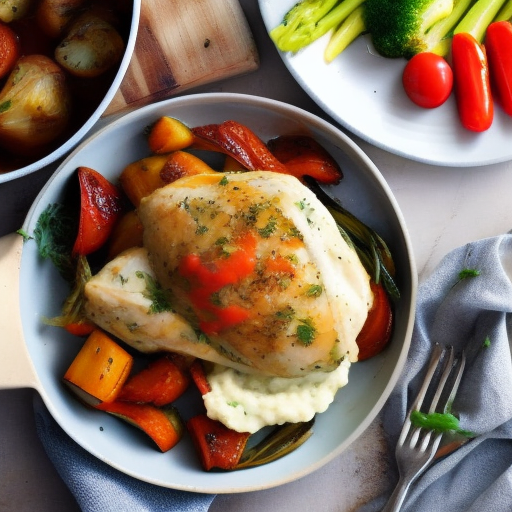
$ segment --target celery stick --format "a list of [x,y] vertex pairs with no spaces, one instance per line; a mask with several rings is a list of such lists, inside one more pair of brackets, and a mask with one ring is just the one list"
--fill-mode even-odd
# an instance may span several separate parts
[[435,23],[427,32],[424,38],[426,45],[424,51],[429,51],[445,57],[449,53],[451,46],[451,39],[446,37],[450,32],[462,18],[474,0],[455,0],[453,6],[452,12],[446,17]]
[[[307,45],[307,33],[314,31],[317,24],[340,0],[302,0],[294,5],[285,15],[280,25],[271,30],[269,34],[276,45],[281,51],[297,51],[297,43],[302,47]],[[296,42],[292,48],[291,38],[299,30],[304,43]]]
[[496,17],[495,17],[494,21],[510,21],[512,18],[512,0],[508,0],[503,6]]
[[309,20],[305,20],[292,32],[288,34],[286,38],[280,38],[278,47],[283,51],[289,51],[296,52],[318,39],[337,26],[356,8],[362,4],[365,0],[342,0],[331,10],[325,13],[315,22]]
[[333,34],[324,52],[324,57],[327,62],[330,62],[352,43],[359,35],[366,31],[366,27],[363,14],[364,6],[360,5],[350,13],[348,17],[343,21]]
[[486,28],[493,20],[505,2],[505,0],[478,0],[471,8],[468,13],[455,28],[454,33],[455,34],[463,32],[466,33],[470,33],[475,39],[481,43],[484,39]]

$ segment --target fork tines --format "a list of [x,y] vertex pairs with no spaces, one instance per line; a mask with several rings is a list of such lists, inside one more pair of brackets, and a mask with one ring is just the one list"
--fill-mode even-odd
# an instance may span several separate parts
[[444,413],[449,410],[457,392],[462,376],[465,364],[465,355],[463,351],[457,358],[455,356],[453,347],[445,348],[438,344],[435,344],[426,372],[423,382],[417,396],[408,413],[404,430],[402,434],[406,434],[408,430],[407,425],[410,421],[410,415],[415,410],[421,411],[427,413],[434,413],[432,412]]

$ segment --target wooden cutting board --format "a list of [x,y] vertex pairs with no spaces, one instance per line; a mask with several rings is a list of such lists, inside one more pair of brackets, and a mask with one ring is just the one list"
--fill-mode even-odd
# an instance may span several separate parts
[[139,26],[133,56],[117,94],[105,112],[104,116],[141,106],[167,98],[190,88],[256,70],[259,65],[259,58],[250,28],[238,0],[142,0]]

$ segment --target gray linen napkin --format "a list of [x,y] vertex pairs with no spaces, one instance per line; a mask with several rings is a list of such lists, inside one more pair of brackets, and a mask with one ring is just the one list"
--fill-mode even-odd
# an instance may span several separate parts
[[[454,346],[458,351],[464,349],[468,357],[466,368],[452,412],[459,417],[461,427],[478,435],[477,437],[430,468],[410,487],[402,512],[510,512],[512,508],[512,367],[510,336],[512,306],[512,234],[507,234],[470,243],[451,252],[442,260],[431,276],[420,285],[418,293],[417,313],[410,351],[404,370],[397,385],[382,412],[383,427],[389,438],[390,456],[394,458],[394,449],[407,411],[419,388],[434,343]],[[381,510],[388,496],[381,497],[360,508],[360,512],[373,512]],[[467,270],[477,272],[465,272],[466,278],[459,274]]]
[[34,406],[37,432],[49,457],[63,480],[69,488],[83,512],[207,512],[215,495],[192,493],[164,488],[143,482],[122,473],[89,454],[70,438],[58,425],[49,413],[40,397],[35,395]]

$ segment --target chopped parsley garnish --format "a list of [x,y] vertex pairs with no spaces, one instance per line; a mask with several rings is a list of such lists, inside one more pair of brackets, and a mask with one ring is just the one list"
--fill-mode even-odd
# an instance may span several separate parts
[[288,234],[290,237],[297,238],[300,240],[303,240],[303,236],[299,229],[295,226],[294,226],[290,228]]
[[299,260],[296,254],[290,254],[286,256],[286,260],[287,259],[293,264],[298,266]]
[[195,232],[196,235],[201,235],[206,233],[207,231],[208,233],[208,227],[204,225],[198,225]]
[[490,347],[491,343],[490,337],[488,336],[487,335],[482,345],[483,348],[487,348]]
[[468,278],[476,277],[480,275],[480,271],[476,269],[464,269],[459,272],[459,279],[462,280]]
[[269,238],[275,231],[277,227],[277,220],[276,218],[272,216],[269,220],[266,226],[260,229],[258,229],[258,232],[262,238]]
[[149,309],[149,313],[152,314],[160,313],[166,311],[172,311],[172,308],[166,293],[154,279],[148,273],[141,271],[136,271],[136,275],[137,277],[145,280],[146,286],[143,296],[152,301]]
[[295,313],[293,309],[294,308],[288,307],[284,309],[275,313],[275,316],[280,319],[285,320],[290,320],[294,317]]
[[310,285],[305,294],[309,297],[319,297],[322,293],[323,289],[321,285]]
[[11,106],[12,105],[12,101],[10,100],[8,100],[0,104],[0,113],[6,112]]
[[213,305],[218,306],[222,306],[222,303],[219,292],[214,292],[210,297],[210,301]]
[[316,334],[316,330],[312,323],[310,319],[301,320],[302,323],[298,325],[296,331],[296,335],[299,341],[305,346],[310,346],[313,342]]
[[219,185],[224,186],[226,186],[228,183],[229,182],[226,176],[223,176],[221,180],[219,181]]
[[228,238],[226,237],[221,237],[215,241],[215,245],[220,246],[222,246],[228,243]]

